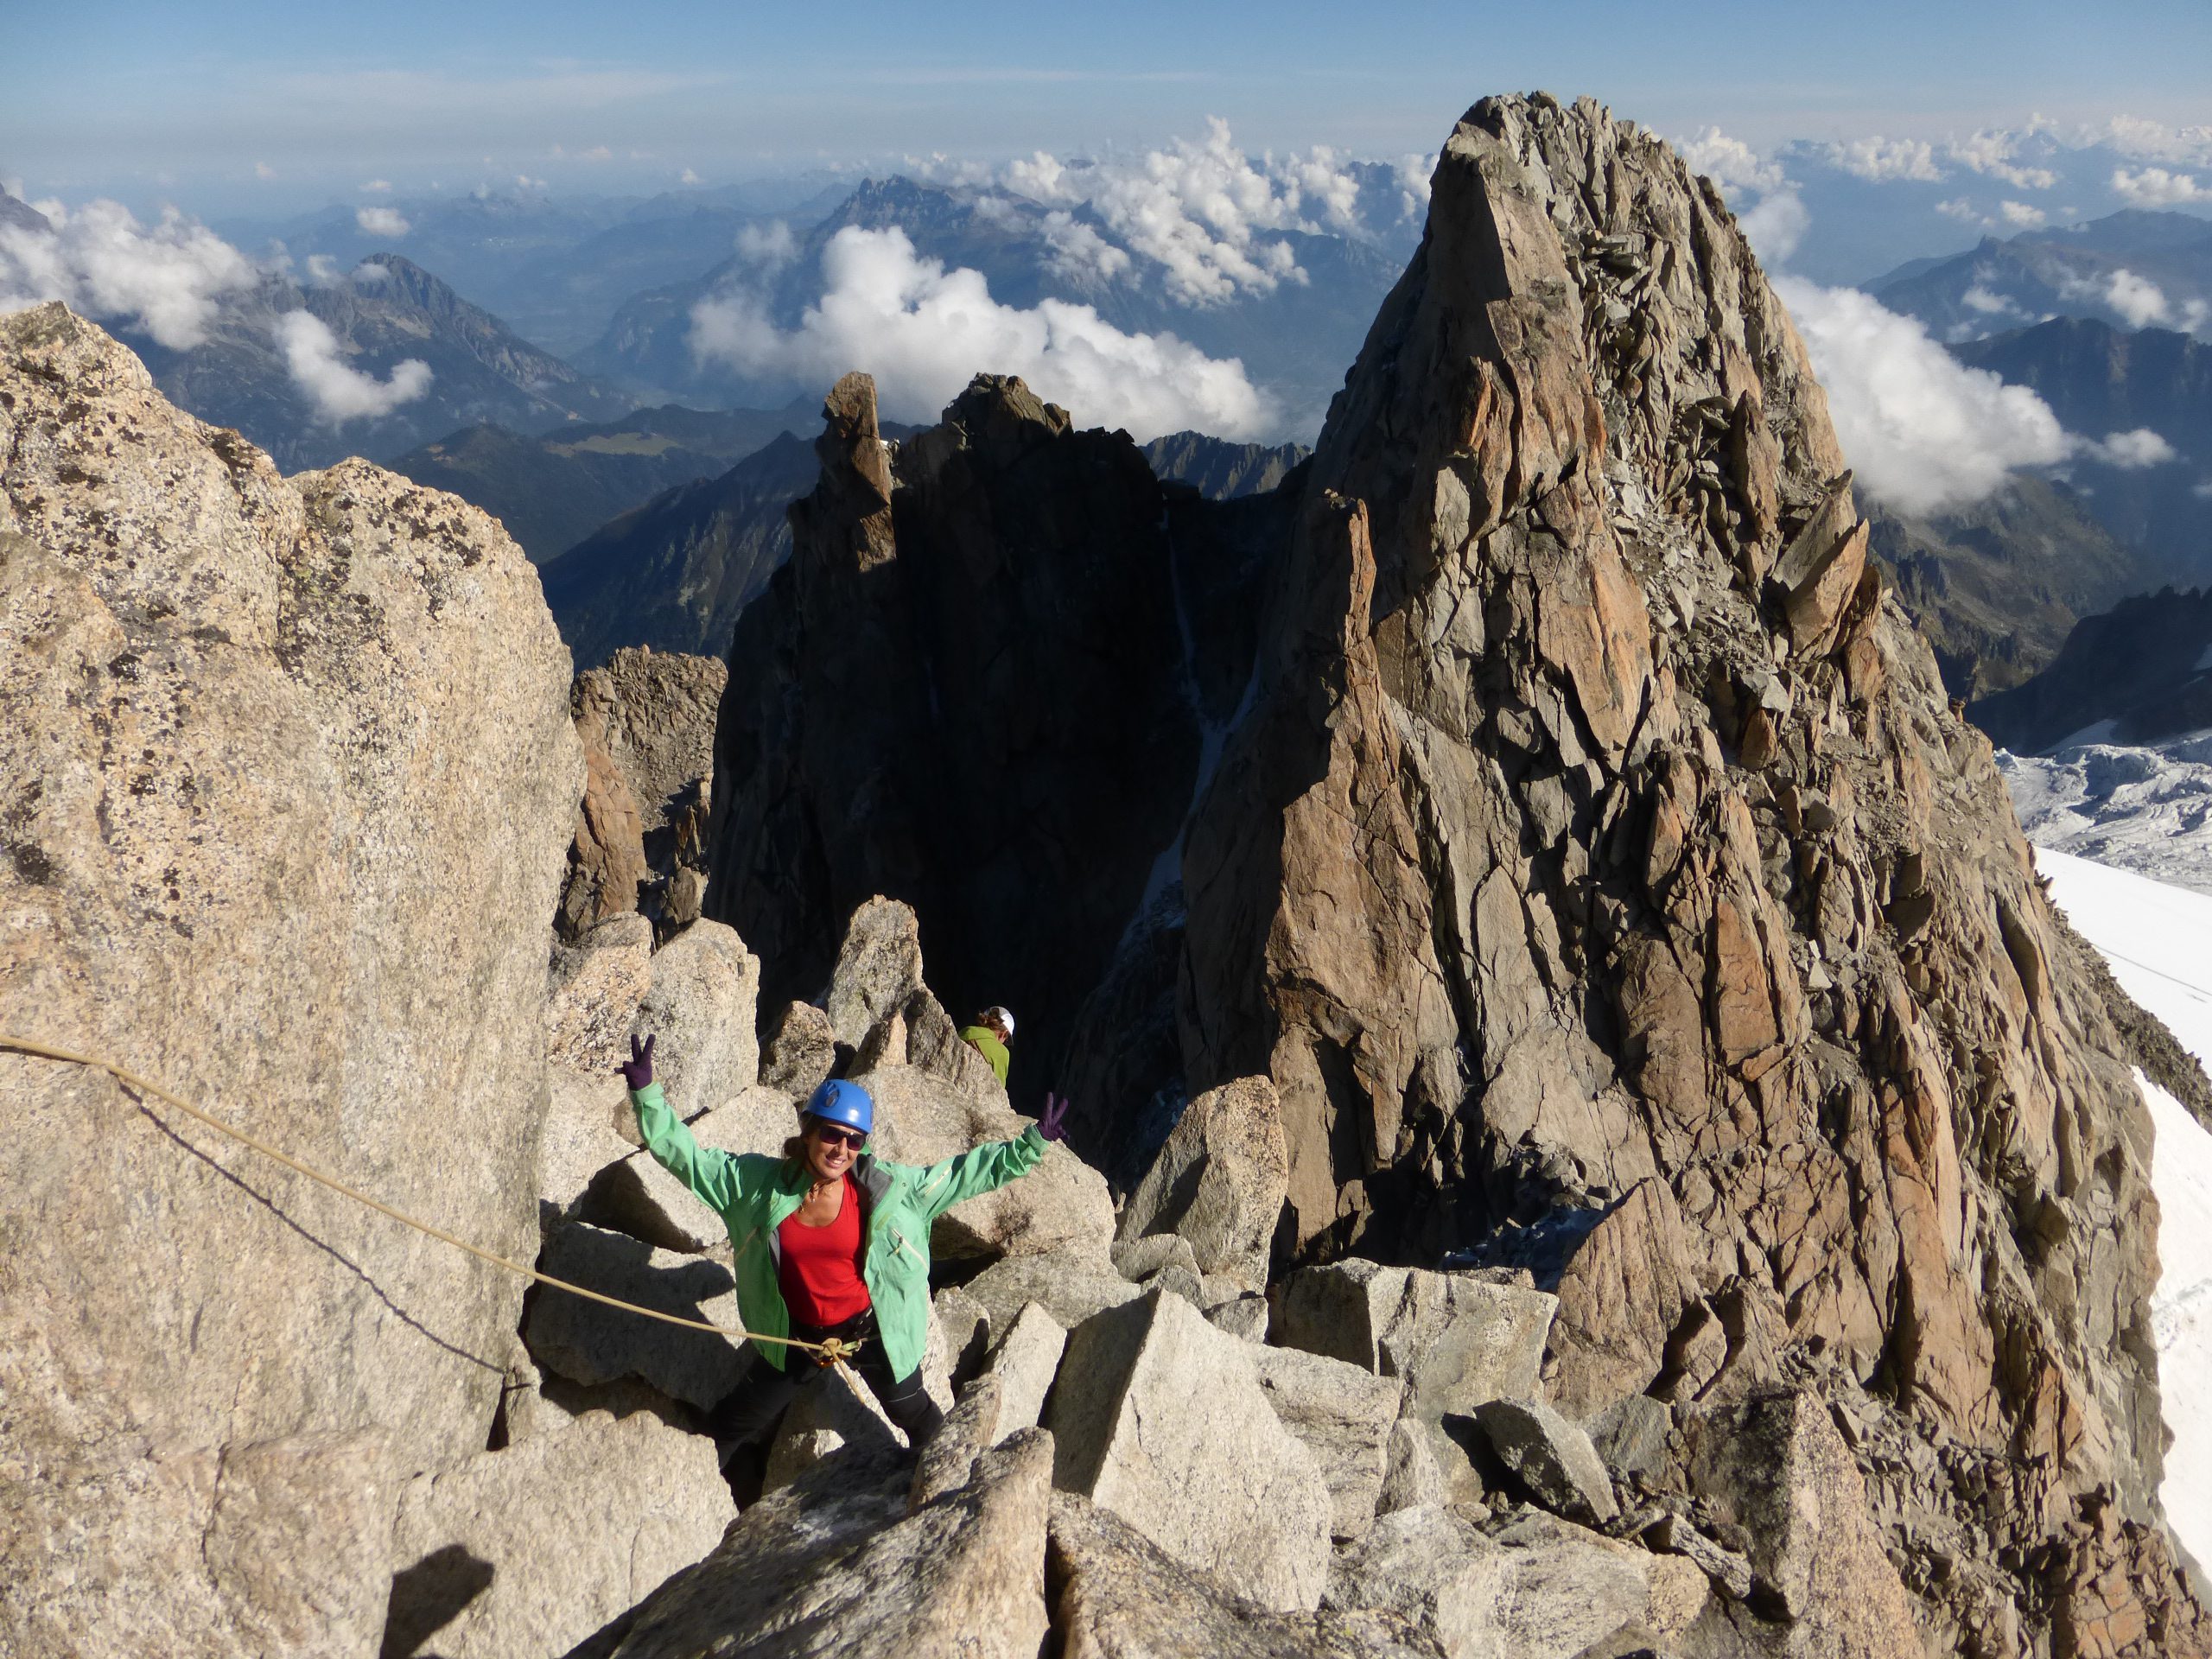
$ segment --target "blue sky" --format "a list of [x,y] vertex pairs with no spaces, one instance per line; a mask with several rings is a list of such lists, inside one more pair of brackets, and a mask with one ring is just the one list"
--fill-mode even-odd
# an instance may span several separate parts
[[1224,116],[1249,148],[1326,145],[1374,156],[1433,149],[1455,115],[1484,92],[1541,86],[1566,96],[1585,92],[1669,135],[1716,124],[1756,143],[1882,134],[1933,137],[2044,117],[2094,122],[2121,112],[2183,125],[2212,118],[2212,4],[2171,0],[2094,8],[2080,3],[1655,4],[1127,4],[1109,9],[1017,5],[427,3],[335,8],[257,3],[193,6],[82,0],[68,8],[0,0],[7,49],[0,64],[0,177],[20,178],[32,194],[110,192],[143,204],[170,194],[202,213],[302,206],[373,174],[404,190],[542,176],[556,189],[658,188],[690,168],[708,181],[937,152],[975,159],[1145,147]]

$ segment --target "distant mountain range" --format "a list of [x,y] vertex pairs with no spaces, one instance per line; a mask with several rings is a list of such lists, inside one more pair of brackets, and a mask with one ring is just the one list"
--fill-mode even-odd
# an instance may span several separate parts
[[2085,618],[2073,630],[2055,662],[2025,683],[1970,705],[1969,715],[1999,745],[2021,753],[2037,753],[2069,741],[2147,745],[2212,728],[2212,590],[2165,591],[2129,598],[2105,613]]
[[[645,290],[690,277],[730,257],[741,231],[777,219],[804,225],[828,212],[849,191],[851,184],[817,175],[779,185],[683,189],[649,198],[554,199],[535,193],[397,199],[389,207],[407,226],[405,243],[412,257],[546,350],[570,358],[598,340],[623,302]],[[279,243],[300,264],[319,257],[346,268],[390,245],[390,236],[363,227],[364,212],[346,204],[287,220],[229,221],[216,227],[250,252]]]
[[810,489],[820,469],[810,444],[786,433],[720,475],[672,488],[606,524],[541,569],[547,602],[580,670],[600,665],[620,647],[636,645],[722,658],[728,655],[737,615],[788,556],[792,541],[785,513],[791,502]]
[[617,518],[664,491],[717,474],[785,434],[812,430],[820,422],[817,399],[796,402],[784,410],[700,411],[671,405],[636,411],[608,423],[567,425],[532,435],[488,424],[470,427],[409,451],[385,463],[420,483],[452,492],[497,517],[534,561],[545,563]]
[[1299,443],[1268,446],[1230,443],[1192,430],[1160,436],[1141,448],[1157,479],[1186,483],[1210,499],[1223,500],[1271,491],[1312,452]]
[[1987,238],[1962,255],[1914,260],[1865,285],[1885,307],[1923,321],[1940,340],[1971,340],[2057,316],[2088,318],[2120,327],[2201,326],[2212,321],[2212,221],[2186,214],[2130,209],[2070,228],[2037,229],[2004,239]]
[[2145,563],[2145,576],[2137,591],[2169,581],[2192,583],[2212,578],[2212,346],[2174,331],[2153,328],[2129,332],[2092,319],[2060,319],[1952,347],[1961,360],[2037,391],[2069,430],[2094,438],[2145,428],[2171,447],[2174,458],[2146,466],[2121,467],[2091,452],[2064,466],[2087,512]]
[[[327,283],[303,284],[276,276],[220,308],[201,345],[182,351],[124,332],[167,396],[202,419],[239,429],[288,471],[327,465],[350,454],[387,457],[461,428],[486,423],[529,433],[574,421],[602,421],[624,414],[638,402],[531,343],[409,259],[385,253]],[[398,366],[411,360],[426,365],[429,379],[419,394],[351,418],[329,406],[328,385],[352,374],[388,385]],[[326,351],[311,340],[304,369],[296,339],[288,347],[285,318],[302,311],[329,332]]]
[[1062,247],[1069,225],[1101,233],[1088,209],[1060,210],[1007,193],[932,185],[901,176],[867,181],[818,222],[770,270],[759,256],[736,255],[699,276],[639,296],[622,307],[602,339],[576,359],[585,368],[646,395],[757,403],[779,401],[797,389],[779,382],[758,380],[699,355],[692,340],[693,310],[703,300],[739,291],[760,295],[767,321],[789,329],[822,294],[822,252],[831,238],[846,227],[904,230],[921,257],[981,271],[995,302],[1024,308],[1048,297],[1094,307],[1104,321],[1128,333],[1173,333],[1215,358],[1238,357],[1253,379],[1276,395],[1296,423],[1313,431],[1363,339],[1370,318],[1400,273],[1413,243],[1287,231],[1269,235],[1289,247],[1306,278],[1205,307],[1182,304],[1169,297],[1159,271],[1135,266],[1102,284],[1071,270]]
[[2085,511],[2081,498],[2062,483],[2021,474],[1971,508],[1923,518],[1908,518],[1876,505],[1869,509],[1872,550],[1889,566],[1901,602],[1930,639],[1950,693],[1971,699],[2011,686],[2039,671],[2056,655],[2080,617],[2106,608],[2153,581],[2145,559],[2117,543]]
[[[541,563],[581,659],[630,642],[721,653],[734,610],[784,556],[783,506],[812,476],[795,451],[763,452],[780,433],[811,433],[823,387],[751,380],[694,351],[692,314],[702,301],[742,290],[776,327],[792,328],[823,295],[822,251],[845,227],[903,230],[922,257],[983,272],[997,302],[1025,308],[1051,297],[1090,305],[1125,332],[1175,332],[1212,355],[1241,357],[1252,378],[1316,423],[1418,232],[1418,214],[1383,233],[1280,231],[1305,278],[1203,305],[1172,297],[1160,264],[1124,258],[1110,282],[1086,278],[1063,257],[1071,233],[1109,238],[1111,228],[1082,201],[1053,207],[996,187],[943,185],[899,176],[772,193],[686,191],[646,200],[570,203],[499,196],[395,203],[411,251],[459,276],[472,296],[498,295],[537,332],[582,343],[587,319],[613,319],[572,364],[410,259],[379,251],[354,209],[334,209],[283,226],[294,269],[226,307],[207,341],[184,353],[133,339],[168,395],[204,418],[238,427],[292,470],[361,452],[493,512]],[[2212,348],[2178,330],[2123,326],[2153,299],[2177,317],[2212,289],[2212,224],[2184,214],[2126,211],[2068,231],[2040,231],[1900,267],[1873,285],[1881,298],[1951,336],[1959,359],[2037,391],[2069,429],[2090,439],[2148,427],[2177,459],[2128,468],[2086,450],[2047,477],[2020,477],[1973,509],[1919,519],[1875,512],[1875,548],[1933,640],[1954,692],[1979,698],[2015,684],[2051,661],[2075,620],[2164,582],[2212,580]],[[1304,452],[1177,433],[1146,446],[1154,470],[1217,498],[1274,488]],[[329,330],[332,362],[381,385],[410,359],[429,370],[421,394],[345,420],[317,401],[280,337],[280,319],[302,310]],[[6,222],[43,226],[35,209],[0,197]],[[747,405],[708,415],[681,404]],[[321,261],[359,258],[344,276]]]

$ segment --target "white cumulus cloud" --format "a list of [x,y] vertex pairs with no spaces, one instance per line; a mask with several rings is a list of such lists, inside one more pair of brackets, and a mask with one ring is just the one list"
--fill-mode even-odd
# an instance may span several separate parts
[[358,208],[355,216],[357,224],[362,231],[374,236],[397,238],[408,234],[412,226],[399,210],[392,207],[376,206]]
[[2163,289],[2154,283],[2122,266],[2096,277],[2069,279],[2060,283],[2059,291],[2066,297],[2103,304],[2135,328],[2172,321],[2175,314]]
[[2133,159],[2190,165],[2212,165],[2212,125],[2195,125],[2175,129],[2160,121],[2122,114],[2111,118],[2102,130],[2085,133],[2085,143],[2102,143]]
[[825,385],[855,367],[874,375],[885,412],[897,418],[931,421],[977,372],[1018,374],[1040,396],[1066,406],[1082,421],[1124,427],[1140,440],[1189,427],[1240,440],[1269,435],[1273,411],[1236,359],[1214,359],[1172,334],[1130,334],[1105,323],[1092,308],[1049,299],[1026,311],[995,302],[982,273],[919,257],[904,232],[847,226],[832,238],[823,253],[824,293],[793,331],[774,327],[751,295],[727,295],[701,302],[691,314],[693,351],[748,372]]
[[1839,437],[1867,493],[1904,512],[1924,513],[1966,505],[1993,493],[2013,467],[2057,464],[2075,448],[2047,404],[2030,389],[2005,385],[1996,374],[1961,365],[1916,321],[1889,311],[1871,296],[1855,289],[1827,288],[1785,275],[1773,284],[1797,323],[1826,390]]
[[[1362,235],[1358,179],[1346,158],[1325,145],[1282,157],[1249,155],[1236,145],[1226,121],[1213,118],[1202,141],[1179,139],[1132,161],[1065,162],[1042,151],[1012,163],[999,175],[1001,186],[1049,207],[1088,207],[1108,239],[1160,272],[1168,297],[1188,307],[1210,305],[1308,280],[1284,233]],[[1426,162],[1408,156],[1399,174],[1402,216],[1410,216],[1427,200]]]
[[2025,203],[2007,200],[2000,203],[1999,214],[2007,225],[2025,228],[2033,228],[2043,225],[2047,218],[2044,210]]
[[1425,211],[1429,199],[1432,178],[1440,158],[1439,152],[1402,156],[1393,169],[1401,194],[1401,219],[1412,218]]
[[290,377],[311,399],[318,420],[334,426],[361,417],[378,417],[426,394],[433,375],[426,363],[411,358],[395,365],[387,380],[382,382],[346,365],[330,327],[309,312],[302,309],[285,313],[276,324],[276,336],[283,351]]
[[365,181],[359,188],[365,194],[389,194],[392,188],[389,181],[380,178]]
[[1778,190],[1787,183],[1780,162],[1761,156],[1746,143],[1725,134],[1717,125],[1709,125],[1692,138],[1679,143],[1676,148],[1693,174],[1707,175],[1731,200],[1739,192],[1765,193]]
[[1052,156],[1040,150],[1027,158],[1017,160],[1008,165],[1005,175],[1007,185],[1019,193],[1041,203],[1081,200],[1081,194],[1075,189],[1069,168]]
[[1825,147],[1828,160],[1838,168],[1870,181],[1940,181],[1945,175],[1936,162],[1933,146],[1926,141],[1904,138],[1891,139],[1878,136],[1845,143],[1832,143]]
[[2178,457],[2175,448],[2161,435],[2150,428],[2139,428],[2124,432],[2113,432],[2102,440],[2077,440],[2077,453],[2124,470],[2139,470],[2176,461]]
[[1995,178],[2024,190],[2050,189],[2057,182],[2057,175],[2050,168],[2021,165],[2018,160],[2021,143],[2037,129],[2031,125],[2029,133],[1999,130],[1981,129],[1964,140],[1952,140],[1945,148],[1946,157],[1974,171]]
[[685,186],[696,186],[702,182],[701,176],[692,167],[686,166],[681,171],[678,181],[679,184]]
[[52,228],[44,231],[0,224],[0,310],[14,310],[47,300],[61,300],[82,315],[99,320],[124,319],[169,349],[188,350],[202,343],[225,296],[251,286],[259,275],[252,261],[206,227],[168,209],[154,226],[143,226],[129,210],[113,200],[96,200],[73,212],[56,200],[35,204]]
[[1046,215],[1042,229],[1049,251],[1047,264],[1050,270],[1075,286],[1088,290],[1103,289],[1129,270],[1133,263],[1129,253],[1105,239],[1092,226],[1077,219],[1069,211],[1058,208]]
[[741,227],[735,238],[735,250],[740,259],[748,265],[766,270],[779,269],[795,257],[798,243],[788,222],[776,219],[766,224],[749,223]]
[[1738,217],[1739,226],[1760,259],[1770,267],[1782,264],[1793,255],[1809,226],[1810,215],[1795,189],[1784,188],[1766,195]]
[[1356,233],[1361,226],[1357,207],[1360,186],[1342,156],[1328,146],[1314,146],[1303,159],[1294,156],[1279,165],[1278,175],[1288,187],[1293,201],[1302,205],[1307,214],[1325,228],[1344,234]]
[[1163,267],[1169,295],[1186,305],[1226,301],[1239,292],[1264,293],[1305,276],[1288,243],[1265,240],[1263,232],[1296,227],[1296,199],[1278,194],[1274,182],[1234,145],[1227,123],[1215,118],[1201,143],[1177,139],[1170,149],[1150,153],[1141,168],[1112,170],[1090,199],[1109,228],[1135,251]]
[[1962,302],[1969,310],[1988,316],[2024,318],[2027,315],[2013,299],[1986,286],[1986,273],[1977,272],[1977,280],[1967,289],[1961,297]]
[[2194,175],[2155,166],[2147,166],[2134,173],[2125,168],[2114,169],[2111,181],[2113,190],[2139,207],[2157,208],[2181,204],[2212,201],[2212,190],[2206,189]]

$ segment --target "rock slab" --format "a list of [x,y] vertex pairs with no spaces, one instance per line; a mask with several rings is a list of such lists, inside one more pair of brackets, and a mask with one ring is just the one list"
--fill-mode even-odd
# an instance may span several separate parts
[[1255,1346],[1248,1350],[1263,1391],[1280,1419],[1312,1452],[1332,1497],[1332,1535],[1339,1541],[1360,1537],[1373,1520],[1389,1467],[1389,1448],[1399,1416],[1404,1386],[1398,1379],[1380,1376],[1343,1362],[1293,1349]]
[[1278,1420],[1259,1381],[1249,1345],[1212,1328],[1188,1302],[1156,1290],[1089,1319],[1071,1332],[1046,1420],[1058,1444],[1054,1483],[1118,1514],[1177,1559],[1214,1573],[1236,1592],[1271,1608],[1309,1610],[1318,1603],[1327,1569],[1332,1497],[1310,1451]]
[[907,1516],[906,1469],[899,1458],[833,1457],[789,1487],[746,1510],[713,1554],[645,1605],[613,1653],[613,1659],[691,1659],[702,1653],[767,1652],[809,1659],[899,1654],[963,1654],[979,1659],[1034,1659],[1046,1632],[1044,1573],[1052,1462],[1051,1436],[1033,1429],[979,1455],[969,1482]]
[[1288,1163],[1280,1103],[1271,1081],[1262,1077],[1238,1079],[1201,1095],[1186,1107],[1120,1218],[1120,1237],[1131,1242],[1166,1232],[1187,1240],[1200,1273],[1230,1274],[1250,1290],[1265,1287],[1269,1252],[1287,1189]]
[[[490,518],[359,461],[287,480],[251,444],[171,408],[128,350],[56,304],[0,316],[0,1030],[110,1057],[393,1204],[525,1261],[536,1246],[535,1149],[543,1111],[547,935],[584,776],[564,705],[569,663],[526,558]],[[383,1434],[406,1466],[464,1455],[485,1444],[524,1283],[315,1186],[91,1071],[0,1052],[0,1175],[9,1242],[0,1269],[0,1393],[10,1403],[0,1581],[44,1587],[0,1611],[0,1645],[17,1653],[191,1649],[238,1629],[290,1625],[293,1591],[225,1577],[207,1598],[161,1564],[210,1536],[222,1484],[180,1476],[256,1446],[304,1435]],[[81,1527],[106,1541],[61,1571]]]
[[1325,1608],[1308,1615],[1270,1611],[1229,1591],[1216,1576],[1179,1561],[1109,1510],[1064,1491],[1053,1495],[1050,1529],[1052,1578],[1062,1586],[1054,1610],[1054,1626],[1064,1636],[1065,1659],[1439,1659],[1444,1651],[1434,1637],[1394,1613]]
[[734,1513],[710,1440],[666,1423],[649,1410],[592,1411],[556,1424],[543,1420],[565,1414],[549,1407],[528,1440],[413,1478],[402,1493],[391,1554],[396,1568],[385,1642],[390,1652],[434,1652],[450,1659],[529,1659],[566,1651],[652,1593],[668,1576],[704,1557],[717,1543]]
[[1570,1519],[1595,1526],[1611,1521],[1618,1512],[1610,1476],[1584,1430],[1539,1401],[1498,1400],[1478,1408],[1477,1420],[1499,1459],[1546,1508]]
[[[549,1372],[590,1387],[632,1376],[702,1411],[713,1408],[734,1386],[747,1357],[741,1345],[716,1334],[674,1325],[547,1286],[538,1287],[523,1334],[533,1358]],[[726,1327],[739,1326],[734,1283],[726,1260],[661,1250],[622,1234],[575,1222],[560,1228],[543,1254],[540,1268],[556,1277],[643,1306]]]

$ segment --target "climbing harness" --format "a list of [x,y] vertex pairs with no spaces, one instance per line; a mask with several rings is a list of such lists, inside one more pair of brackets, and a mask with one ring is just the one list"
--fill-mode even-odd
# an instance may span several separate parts
[[160,1085],[106,1059],[0,1033],[0,1048],[105,1072],[130,1088],[156,1096],[188,1116],[363,1205],[487,1262],[542,1284],[614,1307],[677,1326],[706,1332],[741,1341],[748,1340],[815,1352],[823,1365],[845,1365],[861,1344],[834,1336],[818,1343],[770,1336],[686,1318],[622,1300],[553,1276],[508,1259],[379,1201],[194,1105]]

